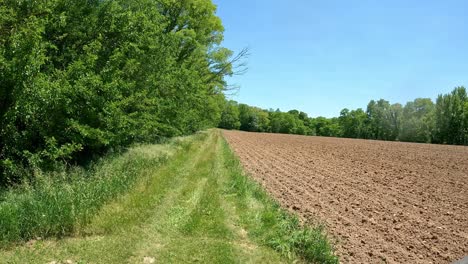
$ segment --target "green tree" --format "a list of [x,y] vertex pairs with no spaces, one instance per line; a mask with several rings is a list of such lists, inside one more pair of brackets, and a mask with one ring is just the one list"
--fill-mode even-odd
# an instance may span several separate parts
[[240,129],[245,131],[258,132],[266,132],[270,131],[270,120],[267,111],[261,109],[256,107],[252,107],[245,104],[239,104],[240,120],[241,124]]
[[290,133],[302,135],[306,135],[310,134],[310,130],[308,126],[309,124],[309,119],[307,114],[303,112],[296,110],[291,110],[286,113],[293,117],[293,119],[289,121],[293,124],[292,132]]
[[257,131],[260,132],[268,132],[270,129],[270,121],[269,117],[268,112],[264,110],[259,108],[255,108],[255,110],[257,121]]
[[342,129],[343,137],[354,138],[366,138],[367,134],[367,126],[366,128],[367,114],[360,108],[353,110],[349,111],[349,110],[345,108],[340,112],[339,123]]
[[221,120],[219,126],[220,128],[229,129],[239,129],[241,125],[240,119],[240,115],[238,106],[237,102],[231,100],[225,103],[223,111],[221,115]]
[[280,110],[278,109],[275,111],[270,110],[269,112],[270,128],[269,132],[276,133],[280,133],[282,125],[282,114]]
[[432,139],[432,132],[434,128],[433,117],[435,109],[434,104],[431,99],[427,98],[418,98],[413,101],[407,103],[403,109],[401,124],[400,134],[399,139],[403,141],[416,142],[421,142],[430,143]]
[[386,100],[381,99],[376,102],[373,100],[370,101],[368,105],[367,110],[369,130],[369,138],[373,139],[386,140],[396,140],[398,135],[399,127],[399,121],[402,108],[399,104],[392,105]]
[[465,105],[468,100],[466,89],[463,87],[456,87],[451,93],[443,95],[439,95],[436,102],[435,119],[435,123],[436,125],[434,135],[434,141],[438,143],[455,144],[467,144],[466,125],[465,121],[466,114]]
[[162,138],[191,133],[198,130],[218,125],[220,121],[226,87],[225,77],[237,71],[248,51],[243,51],[236,56],[229,50],[220,46],[224,30],[220,19],[216,15],[216,6],[209,0],[118,0],[112,1],[84,0],[22,1],[4,0],[0,6],[0,152],[1,163],[0,167],[1,181],[18,180],[24,173],[23,168],[39,167],[50,170],[58,164],[80,162],[111,149],[129,145],[134,142],[156,141]]
[[468,100],[467,100],[464,105],[464,145],[468,145]]
[[330,119],[323,117],[316,117],[318,118],[313,118],[311,121],[312,126],[313,126],[317,136],[336,137],[341,137],[342,135],[342,128],[340,125],[339,118],[330,118]]
[[398,140],[399,135],[400,131],[401,121],[403,110],[403,108],[401,104],[397,103],[396,104],[392,104],[390,108],[390,131],[391,129],[389,140]]

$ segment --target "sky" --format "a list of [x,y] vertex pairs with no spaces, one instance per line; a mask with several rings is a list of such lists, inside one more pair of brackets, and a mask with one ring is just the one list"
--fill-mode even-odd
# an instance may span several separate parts
[[246,47],[250,48],[250,55],[247,60],[249,70],[244,75],[228,78],[229,84],[241,86],[236,94],[229,97],[233,100],[266,109],[301,110],[313,116],[337,117],[343,108],[354,109],[365,108],[370,100],[383,98],[393,103],[405,103],[419,97],[435,99],[438,94],[450,92],[456,86],[468,86],[468,1],[460,0],[429,1],[403,0],[288,0],[212,0],[218,6],[217,15],[222,19],[225,29],[223,46],[237,52]]

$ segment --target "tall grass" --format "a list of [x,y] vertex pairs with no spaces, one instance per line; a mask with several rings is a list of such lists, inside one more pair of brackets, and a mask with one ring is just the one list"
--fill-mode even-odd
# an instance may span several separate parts
[[63,236],[73,234],[89,223],[100,208],[107,202],[130,189],[136,182],[140,178],[150,174],[154,169],[162,164],[179,149],[187,147],[190,143],[188,139],[174,139],[162,145],[138,146],[132,147],[122,155],[104,158],[91,166],[91,169],[75,168],[67,171],[48,173],[37,172],[34,183],[26,183],[11,189],[3,190],[0,196],[0,247],[5,247],[10,245],[14,242],[26,241],[40,237]]

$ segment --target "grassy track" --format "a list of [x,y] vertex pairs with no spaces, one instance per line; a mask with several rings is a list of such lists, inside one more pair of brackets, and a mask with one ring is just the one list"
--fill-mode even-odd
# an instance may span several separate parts
[[255,184],[244,175],[238,162],[221,136],[219,131],[213,130],[201,136],[191,138],[192,143],[172,156],[171,160],[158,169],[141,178],[139,182],[131,191],[103,207],[89,225],[76,232],[75,236],[61,239],[33,241],[21,246],[0,252],[0,263],[49,263],[53,261],[65,263],[69,259],[75,263],[153,263],[185,263],[189,262],[212,263],[285,263],[297,261],[306,262],[335,263],[336,259],[332,254],[331,248],[320,229],[302,229],[296,219],[283,211]]

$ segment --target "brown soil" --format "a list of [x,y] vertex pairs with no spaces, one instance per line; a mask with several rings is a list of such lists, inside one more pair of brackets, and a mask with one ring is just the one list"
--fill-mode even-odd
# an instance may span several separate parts
[[330,233],[337,238],[337,250],[343,263],[450,263],[468,254],[468,147],[346,139],[224,131],[224,135],[248,172],[270,192],[282,205],[295,211],[305,220],[320,220],[327,226]]

